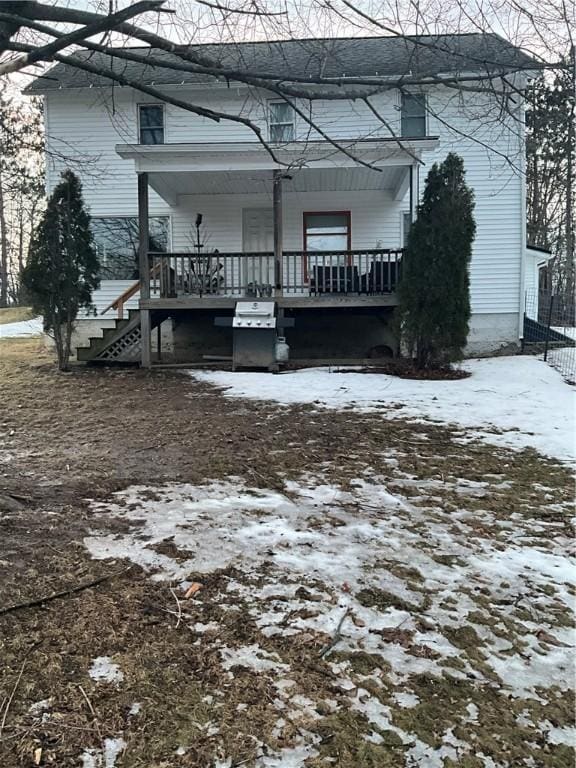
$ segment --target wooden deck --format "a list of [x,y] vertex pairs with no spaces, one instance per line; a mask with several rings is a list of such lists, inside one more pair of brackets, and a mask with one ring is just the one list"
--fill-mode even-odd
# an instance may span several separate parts
[[[275,301],[279,307],[286,309],[312,309],[374,307],[393,307],[398,305],[398,297],[396,293],[378,295],[352,294],[326,294],[294,297],[288,296],[273,296],[265,300]],[[233,309],[239,300],[258,301],[259,299],[252,296],[242,297],[243,296],[226,297],[206,295],[202,297],[185,296],[174,298],[156,298],[144,299],[140,301],[140,309],[155,310],[194,310]]]
[[283,251],[281,259],[276,259],[273,252],[255,253],[149,253],[148,290],[142,292],[141,309],[146,310],[220,309],[233,308],[237,301],[273,300],[282,308],[315,308],[380,307],[394,306],[398,303],[396,291],[401,274],[403,250],[399,249],[371,249],[325,252]]

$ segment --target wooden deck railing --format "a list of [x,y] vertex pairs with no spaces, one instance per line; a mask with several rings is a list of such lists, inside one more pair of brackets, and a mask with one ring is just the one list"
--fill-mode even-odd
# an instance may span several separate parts
[[396,289],[401,275],[402,249],[371,249],[363,250],[321,252],[283,251],[282,263],[277,263],[272,252],[256,253],[221,253],[203,254],[150,252],[151,272],[150,292],[152,297],[167,298],[190,296],[256,297],[261,298],[274,296],[279,288],[282,295],[297,296],[310,296],[330,294],[357,294],[376,295],[393,293]]
[[[127,302],[140,291],[140,282],[138,279],[104,309],[100,314],[103,315],[107,313],[110,309],[117,309],[117,317],[119,320],[123,319],[124,313],[124,307]],[[160,266],[156,265],[157,266],[152,266],[150,274],[152,279],[154,279]]]

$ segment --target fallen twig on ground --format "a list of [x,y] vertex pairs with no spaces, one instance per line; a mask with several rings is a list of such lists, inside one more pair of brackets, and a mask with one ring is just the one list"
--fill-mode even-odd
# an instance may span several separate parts
[[86,693],[81,685],[78,686],[78,687],[87,704],[90,711],[93,716],[96,717],[96,713],[91,702]]
[[71,588],[50,594],[43,597],[5,607],[0,609],[0,616],[21,609],[40,606],[47,602],[60,598],[66,597],[84,590],[98,585],[103,582],[125,573],[130,569],[130,567],[113,573],[102,576],[98,578]]
[[334,634],[330,643],[325,646],[321,650],[319,655],[322,659],[328,654],[341,639],[341,631],[344,621],[350,612],[350,608],[347,608],[345,612],[341,618],[337,626]]
[[181,603],[173,588],[170,586],[170,591],[176,602],[177,608],[176,618],[177,618],[175,629],[178,629],[182,618],[182,608]]
[[94,719],[94,725],[97,733],[100,740],[102,740],[102,734],[99,727],[98,718],[97,714],[90,700],[83,687],[80,684],[78,687],[82,695],[85,700],[92,715]]
[[6,702],[1,722],[0,723],[0,741],[2,738],[2,734],[6,723],[8,712],[17,689],[19,684],[26,664],[27,656],[22,663],[18,676],[10,694]]

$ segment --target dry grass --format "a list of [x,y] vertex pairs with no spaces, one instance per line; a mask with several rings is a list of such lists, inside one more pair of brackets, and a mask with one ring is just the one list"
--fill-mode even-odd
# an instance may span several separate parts
[[9,307],[7,308],[0,308],[0,325],[5,324],[19,322],[29,320],[34,317],[34,313],[30,307]]
[[[565,469],[530,452],[516,453],[478,443],[458,444],[461,429],[380,420],[376,415],[318,412],[309,407],[279,408],[263,403],[230,400],[179,373],[88,369],[60,375],[37,340],[13,340],[0,343],[1,435],[0,472],[1,608],[118,570],[118,565],[90,560],[81,541],[91,527],[122,533],[126,524],[115,519],[95,518],[88,499],[106,499],[114,491],[138,482],[153,486],[172,481],[195,483],[239,475],[255,487],[282,488],[285,481],[321,468],[326,478],[345,487],[366,471],[385,477],[391,489],[405,476],[446,481],[446,487],[433,490],[439,516],[455,510],[461,502],[449,480],[482,480],[492,476],[509,482],[466,502],[469,509],[488,510],[504,522],[512,511],[539,519],[544,503],[537,482],[549,488],[546,506],[560,507],[572,498],[572,480]],[[24,661],[24,671],[7,714],[0,750],[2,768],[33,765],[34,750],[41,749],[43,764],[66,768],[78,765],[80,753],[121,732],[128,745],[116,768],[209,767],[218,755],[232,758],[233,765],[254,765],[258,738],[278,751],[303,729],[319,735],[319,753],[307,767],[376,768],[403,765],[405,748],[390,730],[379,745],[364,741],[373,729],[362,714],[348,710],[332,667],[318,653],[331,636],[321,632],[270,638],[259,631],[249,601],[228,589],[232,581],[253,589],[270,574],[249,577],[232,569],[188,576],[204,584],[198,599],[187,607],[193,618],[175,629],[174,600],[167,584],[152,582],[135,567],[100,586],[36,608],[0,615],[0,715]],[[472,726],[461,723],[466,704],[473,703],[486,715],[474,729],[477,750],[518,767],[531,757],[534,765],[567,768],[574,760],[568,747],[534,746],[532,735],[513,720],[527,702],[516,703],[493,688],[421,676],[412,681],[421,703],[415,710],[396,707],[386,667],[367,655],[343,656],[357,685],[369,689],[375,667],[381,679],[373,694],[393,711],[398,724],[433,746],[446,727],[460,722],[459,736],[469,739]],[[274,678],[237,667],[231,677],[221,667],[219,648],[255,644],[277,655],[294,671],[296,691],[314,702],[319,717],[301,717],[277,735]],[[571,702],[560,691],[554,701],[529,703],[530,717],[562,724],[571,719]],[[95,684],[86,674],[93,658],[111,655],[125,673],[123,685]],[[468,634],[455,634],[453,640],[479,672],[483,665]],[[383,610],[399,606],[387,591],[365,592],[363,602]],[[30,711],[31,703],[51,698],[49,719]],[[219,623],[218,632],[195,632],[188,627],[198,621]],[[445,768],[475,768],[481,764],[467,757],[461,763],[445,762]],[[402,488],[403,493],[424,505],[425,490]],[[520,618],[510,618],[510,637],[522,634]],[[419,574],[407,564],[401,575],[417,584]],[[343,706],[336,712],[327,711],[322,702],[336,698]],[[410,643],[412,637],[400,634],[389,637],[390,643]],[[484,617],[494,608],[473,595]],[[143,703],[141,715],[129,715],[133,702]],[[185,743],[187,754],[176,757],[175,751]],[[479,525],[478,536],[491,535]],[[392,451],[398,464],[387,461]]]

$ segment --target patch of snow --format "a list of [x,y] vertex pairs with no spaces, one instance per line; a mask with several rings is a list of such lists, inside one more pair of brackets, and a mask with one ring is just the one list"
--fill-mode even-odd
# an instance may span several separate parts
[[552,327],[552,330],[557,332],[569,338],[576,340],[576,327],[570,326],[560,326],[556,327]]
[[118,664],[112,661],[111,657],[105,656],[94,658],[89,674],[92,679],[98,682],[120,683],[124,678],[124,676]]
[[282,695],[286,690],[291,688],[296,685],[295,681],[288,678],[280,678],[276,680],[275,679],[274,684],[277,689]]
[[554,369],[534,357],[515,356],[466,361],[462,366],[472,374],[468,379],[434,381],[412,380],[379,374],[341,373],[325,368],[301,370],[282,375],[247,372],[189,372],[194,379],[225,388],[224,396],[273,401],[285,405],[308,403],[325,408],[375,411],[384,418],[422,419],[457,425],[473,431],[472,435],[492,444],[520,449],[530,447],[560,460],[573,460],[576,454],[574,434],[575,408],[575,392]]
[[419,697],[413,693],[401,691],[394,694],[392,698],[400,707],[405,708],[412,708],[416,706],[420,703]]
[[574,385],[576,376],[576,349],[573,345],[569,347],[564,347],[549,349],[546,362],[560,374],[568,384]]
[[470,703],[466,706],[466,710],[469,715],[465,718],[465,722],[474,723],[478,722],[479,709],[474,703]]
[[114,768],[118,756],[123,752],[127,745],[123,738],[106,738],[104,741],[104,746],[103,750],[104,754],[104,768]]
[[45,712],[51,708],[53,702],[53,698],[51,697],[46,699],[35,702],[29,707],[29,713],[35,716],[39,715]]
[[547,739],[549,743],[557,745],[562,744],[576,749],[576,729],[572,726],[558,727],[547,721],[539,725],[546,733]]
[[307,760],[318,755],[317,750],[312,746],[308,744],[303,744],[298,746],[289,748],[285,748],[274,754],[260,757],[255,764],[255,768],[304,768]]
[[[224,580],[217,599],[223,612],[231,605],[248,612],[263,634],[286,636],[321,633],[329,639],[340,625],[337,652],[378,654],[387,664],[360,679],[348,660],[328,661],[334,675],[333,685],[341,690],[337,707],[346,701],[378,727],[399,733],[415,766],[442,766],[446,758],[457,761],[460,748],[452,732],[446,732],[442,748],[434,750],[394,726],[395,707],[414,707],[420,702],[412,690],[414,675],[435,675],[499,686],[507,697],[544,700],[545,691],[555,685],[564,690],[569,689],[574,640],[568,628],[554,625],[555,611],[571,604],[570,585],[576,581],[563,519],[540,520],[515,510],[508,513],[505,527],[496,512],[476,506],[443,513],[430,496],[427,504],[395,493],[373,471],[342,488],[328,485],[320,478],[289,482],[286,493],[253,488],[234,478],[201,486],[173,484],[157,488],[134,486],[116,495],[115,504],[93,502],[93,510],[115,515],[129,524],[113,535],[94,533],[84,541],[94,557],[124,557],[147,567],[150,545],[170,537],[177,548],[193,552],[185,562],[165,556],[152,562],[154,580],[184,579],[231,565],[242,575]],[[281,657],[254,644],[236,648],[223,646],[214,640],[230,679],[238,665],[268,676],[278,695],[270,702],[289,723],[306,723],[318,717],[317,703],[295,683],[296,671]],[[501,680],[487,679],[463,649],[451,643],[449,631],[470,627],[478,634],[478,651]],[[518,628],[519,649],[502,635],[503,624],[494,624],[486,600],[500,617],[508,614]],[[360,680],[397,687],[387,708]],[[264,744],[256,766],[284,766],[285,755],[269,755]],[[478,706],[469,703],[461,722],[473,724],[481,718]],[[485,483],[453,481],[448,485],[480,492]],[[515,606],[528,607],[535,620],[515,618]],[[218,621],[192,623],[200,631],[218,627]],[[359,594],[371,590],[377,598],[373,605]],[[554,637],[558,645],[541,639],[541,630]],[[309,740],[297,748],[314,749]],[[437,494],[436,481],[430,480],[430,489]],[[445,663],[457,659],[459,669]]]
[[82,768],[99,768],[102,764],[101,758],[101,754],[99,750],[89,749],[91,750],[85,750],[81,756]]
[[395,726],[392,721],[392,717],[390,708],[384,705],[376,698],[364,689],[360,688],[351,702],[351,709],[365,715],[369,721],[375,725],[380,729],[386,731],[391,731],[398,735],[404,744],[409,744],[413,742],[413,739],[401,729]]
[[11,338],[16,338],[37,337],[43,335],[43,321],[42,317],[37,317],[33,319],[11,323],[0,324],[0,339]]
[[117,758],[123,752],[127,745],[123,738],[119,737],[117,738],[105,738],[102,749],[91,749],[85,750],[81,756],[82,764],[82,768],[115,768]]
[[[340,648],[380,654],[392,667],[391,675],[399,685],[412,674],[443,674],[443,661],[463,655],[443,634],[443,627],[461,627],[461,617],[479,610],[469,591],[487,590],[499,599],[511,595],[516,600],[544,586],[553,587],[556,598],[571,606],[570,588],[576,571],[567,553],[562,526],[554,523],[545,526],[546,540],[524,535],[524,525],[530,532],[537,523],[514,516],[514,525],[500,530],[497,548],[491,539],[477,535],[477,523],[494,530],[493,513],[476,510],[473,516],[456,514],[439,518],[435,509],[411,506],[405,497],[392,494],[384,485],[359,479],[350,484],[350,490],[315,488],[290,483],[291,499],[276,491],[255,490],[233,480],[201,486],[171,485],[156,489],[151,500],[148,488],[133,487],[117,495],[118,504],[94,504],[95,508],[116,514],[131,523],[129,533],[90,536],[84,541],[93,556],[126,558],[145,566],[150,544],[171,537],[177,547],[198,553],[183,563],[164,556],[155,563],[155,579],[167,579],[230,566],[260,574],[262,562],[273,560],[276,575],[270,583],[254,588],[230,579],[225,594],[247,601],[258,625],[266,636],[297,634],[308,630],[333,634],[345,611],[351,612],[342,625]],[[529,697],[536,686],[555,683],[565,688],[569,651],[563,646],[544,653],[536,638],[530,654],[510,656],[511,644],[495,634],[487,623],[475,625],[487,660],[515,696]],[[242,665],[260,672],[282,669],[281,660],[252,645],[238,649],[221,649],[224,668]],[[320,590],[304,592],[315,600],[298,599],[295,592],[307,577],[339,588],[346,582],[349,594],[334,602]],[[414,655],[397,642],[383,642],[380,632],[400,626],[412,632],[413,640],[424,652]],[[385,611],[359,603],[355,595],[362,589],[377,589],[390,596],[391,605]],[[431,605],[426,612],[427,630],[417,631],[410,611],[402,608],[403,603],[420,607],[432,595]],[[409,565],[420,574],[423,593],[412,579],[409,585],[384,564]],[[450,565],[442,564],[435,557],[442,554],[458,558]],[[462,680],[473,672],[468,668],[449,672]],[[449,594],[455,608],[443,604]],[[344,674],[342,683],[353,686]],[[287,614],[295,617],[286,625]]]
[[202,633],[212,631],[216,631],[220,629],[220,623],[213,621],[206,623],[197,622],[191,627],[194,631],[198,633]]
[[534,723],[528,709],[526,709],[521,712],[515,717],[517,724],[523,727],[534,727]]
[[287,665],[283,664],[276,654],[270,654],[256,644],[234,649],[224,647],[220,649],[222,660],[222,665],[224,669],[229,670],[236,666],[241,666],[259,672],[271,670],[288,670]]

